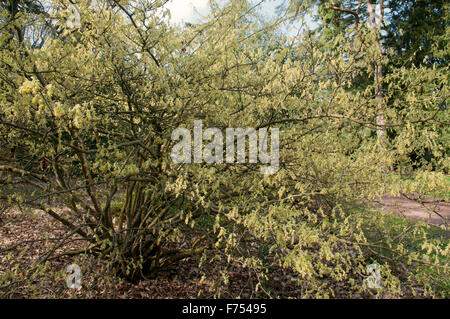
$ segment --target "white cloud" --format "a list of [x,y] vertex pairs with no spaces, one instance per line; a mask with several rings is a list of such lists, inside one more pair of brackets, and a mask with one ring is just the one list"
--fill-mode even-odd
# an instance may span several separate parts
[[205,14],[209,7],[209,0],[171,0],[166,4],[166,8],[170,10],[171,14],[171,21],[174,23],[187,22],[191,22],[196,21],[194,20],[200,16],[196,13]]

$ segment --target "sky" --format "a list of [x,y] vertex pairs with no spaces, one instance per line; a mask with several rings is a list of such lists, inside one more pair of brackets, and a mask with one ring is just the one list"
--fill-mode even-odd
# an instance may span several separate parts
[[[176,24],[190,22],[194,23],[200,20],[204,16],[208,14],[209,8],[209,0],[170,0],[166,7],[171,11],[171,22]],[[265,2],[260,6],[262,15],[269,19],[275,17],[276,11],[276,7],[280,5],[284,0],[271,0]],[[312,20],[312,17],[307,17],[306,22],[309,28],[315,28],[319,25]],[[294,24],[286,30],[288,34],[292,35],[296,33],[299,27]]]
[[174,23],[194,22],[202,15],[198,15],[200,14],[204,15],[208,13],[209,4],[209,0],[170,0],[166,7],[170,10],[171,14],[171,21]]
[[[209,0],[169,0],[169,3],[165,5],[171,11],[171,21],[175,23],[194,22],[202,16],[207,14],[209,10]],[[283,0],[271,0],[267,1],[260,6],[263,14],[269,17],[274,16],[275,12],[275,8],[283,2]]]

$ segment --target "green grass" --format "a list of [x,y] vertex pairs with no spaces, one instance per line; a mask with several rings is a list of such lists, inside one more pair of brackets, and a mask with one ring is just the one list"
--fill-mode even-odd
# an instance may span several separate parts
[[[425,237],[427,241],[443,249],[449,244],[449,232],[439,227],[387,213],[380,212],[368,207],[360,206],[352,208],[353,213],[364,214],[369,218],[375,216],[377,221],[375,226],[371,225],[365,229],[365,235],[370,243],[376,243],[381,247],[387,248],[373,248],[380,256],[378,259],[375,255],[370,257],[369,263],[376,262],[382,264],[387,260],[396,261],[399,256],[391,251],[401,244],[408,254],[418,254],[422,256],[426,255],[426,251],[422,247]],[[437,293],[444,298],[450,298],[450,277],[438,267],[426,265],[421,265],[415,270],[415,274],[420,272],[423,276],[430,278],[434,285]],[[449,256],[438,256],[438,264],[442,266],[446,266],[450,263]],[[432,261],[436,258],[436,253],[433,252],[427,255]],[[386,247],[387,239],[390,238],[391,247]]]
[[119,194],[111,201],[110,208],[112,214],[115,215],[119,214],[122,209],[123,205],[125,204],[126,194],[127,193],[121,193],[123,194]]
[[195,219],[197,225],[203,229],[212,229],[214,225],[215,221],[215,219],[213,216],[205,214],[203,214],[201,215]]
[[[450,202],[450,176],[446,176],[445,175],[444,180],[446,183],[446,185],[443,190],[438,192],[434,191],[428,191],[421,195],[426,195],[435,197],[443,199],[446,202]],[[395,178],[399,180],[408,181],[419,184],[425,184],[426,182],[424,179],[416,177],[413,173],[409,174],[403,175],[396,174],[392,174]]]

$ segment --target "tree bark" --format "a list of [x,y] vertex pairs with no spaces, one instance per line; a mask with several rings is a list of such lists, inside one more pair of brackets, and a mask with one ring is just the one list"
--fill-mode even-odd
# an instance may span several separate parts
[[[383,74],[383,69],[382,58],[375,58],[375,74],[374,78],[375,86],[375,94],[377,102],[379,109],[377,113],[376,123],[377,125],[377,134],[380,150],[384,149],[386,142],[385,114],[384,107],[382,86]],[[380,42],[379,37],[380,28],[382,24],[383,15],[384,9],[383,4],[383,0],[380,0],[380,20],[378,25],[376,21],[375,8],[371,1],[372,0],[368,0],[367,4],[367,8],[369,16],[369,23],[372,29],[375,33],[377,35],[376,42],[375,42],[381,54],[383,53],[383,48]]]

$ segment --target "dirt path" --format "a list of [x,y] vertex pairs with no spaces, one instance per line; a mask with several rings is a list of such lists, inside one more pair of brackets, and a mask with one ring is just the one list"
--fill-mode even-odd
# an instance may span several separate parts
[[447,225],[447,231],[450,220],[450,203],[439,202],[432,198],[425,198],[426,203],[421,204],[419,202],[402,197],[384,196],[376,201],[374,205],[381,207],[382,211],[396,214],[408,218],[425,221],[435,225]]

